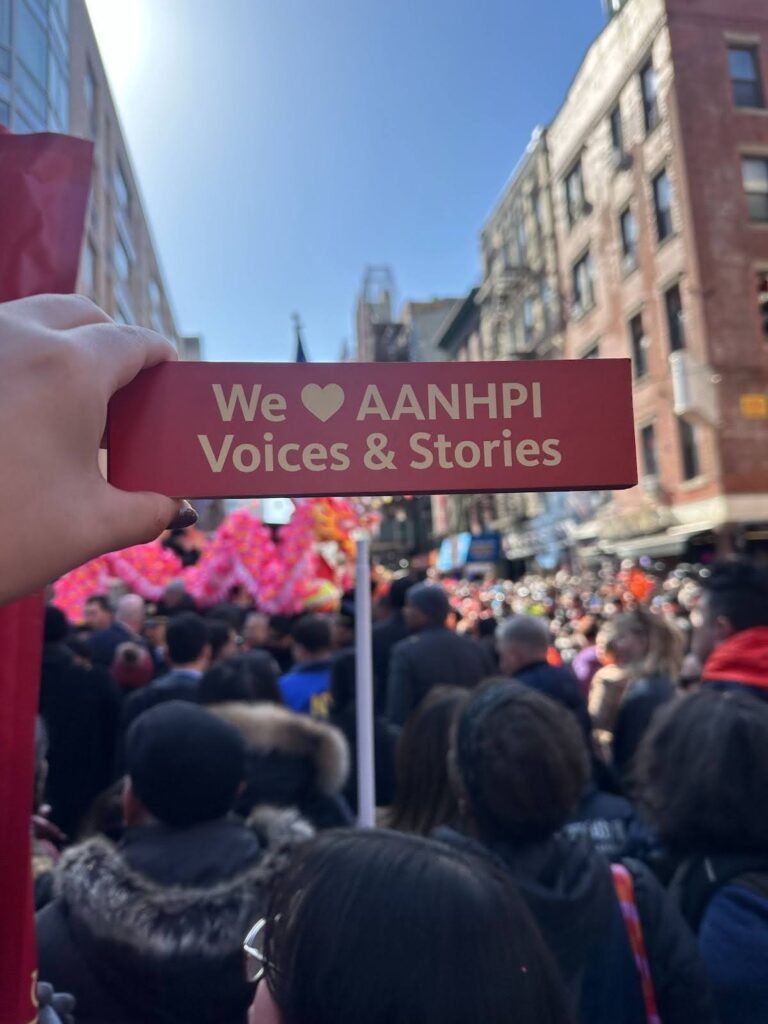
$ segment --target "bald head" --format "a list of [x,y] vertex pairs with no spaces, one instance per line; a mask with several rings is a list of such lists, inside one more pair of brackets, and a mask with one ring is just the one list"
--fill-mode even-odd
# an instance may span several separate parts
[[137,594],[126,594],[118,600],[115,619],[136,634],[141,635],[144,628],[146,616],[146,608],[144,600]]
[[514,676],[516,672],[532,664],[546,660],[549,643],[549,629],[547,620],[539,617],[519,615],[508,619],[501,623],[496,633],[496,641],[501,671],[506,675]]

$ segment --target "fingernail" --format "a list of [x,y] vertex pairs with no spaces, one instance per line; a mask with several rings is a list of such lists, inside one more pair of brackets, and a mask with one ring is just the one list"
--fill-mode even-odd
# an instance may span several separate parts
[[190,527],[196,523],[198,519],[198,514],[191,504],[187,501],[183,500],[180,507],[168,526],[169,530],[180,530]]

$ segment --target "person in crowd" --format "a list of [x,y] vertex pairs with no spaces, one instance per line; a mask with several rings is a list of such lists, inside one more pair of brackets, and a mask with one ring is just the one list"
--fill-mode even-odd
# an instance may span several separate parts
[[280,683],[286,705],[296,711],[311,714],[316,717],[327,718],[330,704],[330,677],[333,657],[331,627],[327,617],[320,615],[305,615],[294,626],[292,632],[292,654],[295,667],[282,676]]
[[199,681],[210,662],[211,649],[208,625],[204,619],[195,613],[180,612],[169,621],[166,632],[167,660],[171,668],[166,674],[156,679],[148,686],[127,698],[123,707],[122,718],[123,730],[145,710],[165,701],[174,700],[196,701]]
[[154,674],[154,666],[149,652],[144,645],[130,641],[120,645],[117,649],[110,670],[111,674],[121,691],[133,691],[142,688],[152,681]]
[[572,670],[566,666],[549,664],[547,660],[550,638],[547,620],[538,616],[518,615],[507,619],[500,624],[496,633],[496,640],[500,673],[560,702],[572,711],[584,728],[585,732],[589,732],[589,716],[576,678]]
[[291,616],[279,614],[268,615],[258,612],[250,612],[246,619],[244,629],[244,646],[246,650],[262,650],[268,652],[277,662],[283,675],[293,668],[292,645],[292,629],[295,622]]
[[404,609],[407,593],[416,583],[412,576],[398,576],[392,581],[386,594],[383,599],[385,613],[381,621],[375,621],[372,630],[372,654],[375,692],[374,696],[377,712],[385,713],[387,705],[387,690],[391,652],[397,644],[408,637],[410,631],[405,620]]
[[494,672],[498,672],[499,668],[499,663],[496,636],[498,625],[497,619],[491,615],[485,615],[477,618],[475,626],[475,633],[477,638],[480,643],[486,650],[492,663]]
[[187,614],[196,612],[196,606],[193,597],[188,593],[183,579],[176,579],[168,583],[158,604],[157,609],[158,614],[170,618],[180,614]]
[[768,772],[768,706],[741,687],[722,693],[706,689],[663,708],[640,749],[638,768],[643,803],[677,866],[670,889],[691,928],[698,934],[699,946],[713,985],[721,1024],[738,1024],[768,1020],[768,819],[764,811]]
[[398,740],[396,754],[396,794],[381,823],[394,830],[429,836],[438,826],[455,824],[458,817],[458,806],[454,790],[448,776],[448,755],[453,727],[468,698],[468,690],[458,687],[437,687],[430,692],[405,724]]
[[116,621],[115,610],[109,598],[104,593],[90,596],[85,604],[84,613],[85,622],[91,631],[88,641],[93,665],[109,669],[114,659],[115,652],[120,645],[135,638],[132,632],[124,623]]
[[676,627],[662,617],[638,606],[631,611],[618,616],[612,623],[610,645],[616,665],[608,666],[611,673],[600,671],[594,677],[590,697],[589,708],[595,730],[610,737],[611,758],[615,770],[625,787],[630,786],[634,758],[641,741],[659,707],[674,697],[683,658],[683,639]]
[[[340,731],[327,723],[293,711],[258,695],[258,691],[264,692],[266,680],[254,687],[253,678],[257,672],[271,676],[271,687],[276,686],[274,661],[262,651],[252,653],[217,664],[207,671],[200,684],[199,698],[213,714],[236,729],[243,738],[247,750],[246,783],[236,802],[236,810],[246,819],[264,807],[293,808],[316,828],[330,828],[352,824],[352,815],[343,794],[349,771],[349,756],[346,741]],[[253,660],[260,660],[265,663],[256,668]]]
[[597,640],[601,624],[601,620],[596,616],[586,616],[578,623],[578,635],[582,638],[583,646],[574,656],[571,666],[579,684],[583,700],[588,701],[591,684],[595,674],[600,668],[602,664],[597,645]]
[[[354,648],[341,652],[334,658],[331,673],[331,699],[330,722],[344,734],[349,747],[351,766],[344,794],[349,804],[356,811],[358,806],[357,748],[356,659]],[[397,731],[377,708],[374,700],[374,717],[373,726],[376,804],[385,807],[393,801],[395,789],[395,748],[397,740]]]
[[521,899],[506,877],[494,865],[421,837],[375,830],[324,835],[303,846],[271,890],[267,913],[248,934],[245,945],[251,976],[260,978],[249,1024],[466,1024],[472,1020],[488,1024],[570,1024],[573,1020],[556,970]]
[[355,644],[355,605],[353,599],[345,598],[341,603],[339,611],[332,618],[332,646],[335,651],[339,652],[353,648]]
[[693,639],[693,650],[703,668],[701,675],[703,682],[719,689],[746,688],[755,696],[768,701],[768,569],[745,560],[716,563],[704,583],[704,593],[699,609],[701,620]]
[[165,666],[166,638],[166,633],[168,620],[162,616],[155,615],[147,618],[144,633],[146,640],[153,662],[157,666]]
[[398,643],[392,651],[388,687],[388,717],[393,724],[402,725],[431,689],[437,685],[455,685],[471,688],[492,672],[492,663],[490,657],[477,641],[457,634],[447,628],[446,624],[451,608],[446,590],[439,585],[424,583],[411,588],[407,591],[404,616],[407,624],[414,635]]
[[238,653],[238,640],[236,630],[227,622],[221,619],[209,616],[206,620],[211,651],[210,656],[210,663],[214,664],[219,661],[232,657]]
[[[517,884],[559,966],[583,1024],[618,1024],[643,1020],[650,986],[663,1024],[708,1024],[715,1021],[711,998],[692,935],[650,871],[637,862],[626,862],[614,882],[611,868],[589,843],[575,841],[559,833],[576,809],[589,776],[589,761],[582,732],[572,714],[553,700],[520,683],[492,683],[472,693],[459,718],[450,757],[451,770],[464,820],[459,830],[443,827],[434,836],[462,848],[483,849],[502,862]],[[639,943],[634,925],[625,926],[624,913],[629,920],[638,914],[650,968],[644,979],[636,961]]]
[[44,638],[39,705],[39,713],[45,724],[48,738],[46,797],[51,806],[51,819],[66,835],[74,835],[82,816],[98,793],[111,783],[114,776],[116,746],[119,716],[119,698],[116,685],[104,668],[85,669],[75,664],[73,655],[65,644],[70,626],[63,612],[50,604],[45,610]]
[[264,702],[280,705],[284,703],[279,683],[280,675],[278,665],[270,655],[263,651],[255,650],[219,661],[206,671],[201,680],[198,693],[200,703],[208,705],[229,702],[259,703]]
[[48,738],[44,720],[38,715],[35,724],[35,754],[34,797],[32,823],[32,876],[34,892],[34,905],[36,910],[47,904],[52,898],[53,871],[60,855],[60,849],[67,837],[49,820],[50,809],[45,803],[45,792],[48,769],[47,755],[48,749]]
[[[242,940],[253,920],[265,911],[265,892],[285,858],[276,847],[270,854],[264,839],[230,814],[245,776],[245,748],[237,731],[205,710],[185,702],[169,702],[144,712],[131,726],[126,741],[127,778],[122,802],[127,831],[118,846],[99,836],[65,852],[57,868],[56,899],[37,915],[37,930],[40,974],[57,989],[73,993],[77,1001],[77,1020],[83,1024],[109,1021],[124,1024],[165,1024],[169,1021],[241,1024],[254,991],[243,973]],[[271,833],[276,843],[291,844],[297,834],[274,821]]]
[[125,627],[131,635],[132,640],[137,641],[142,640],[146,623],[146,605],[142,597],[137,594],[130,593],[124,595],[118,599],[115,611],[115,622]]
[[243,643],[246,650],[264,649],[269,643],[269,616],[263,612],[253,611],[246,614],[243,630]]

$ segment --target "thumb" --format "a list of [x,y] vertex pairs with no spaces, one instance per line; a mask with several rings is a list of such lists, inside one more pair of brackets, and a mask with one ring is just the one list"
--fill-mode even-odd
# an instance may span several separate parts
[[188,501],[170,498],[153,492],[129,492],[107,485],[103,497],[101,521],[103,550],[110,551],[152,541],[168,528],[180,529],[192,526],[197,520],[197,514]]

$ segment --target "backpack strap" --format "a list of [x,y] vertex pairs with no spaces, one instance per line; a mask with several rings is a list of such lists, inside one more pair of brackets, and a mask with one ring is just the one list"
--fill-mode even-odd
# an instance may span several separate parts
[[645,1006],[647,1024],[662,1024],[658,1012],[655,991],[651,974],[642,927],[635,896],[634,881],[630,872],[623,864],[613,864],[611,868],[614,887],[620,906],[628,938],[640,978]]

